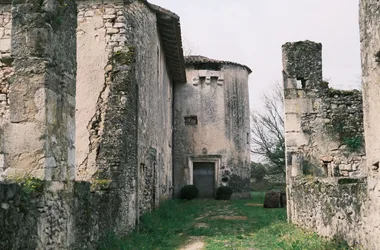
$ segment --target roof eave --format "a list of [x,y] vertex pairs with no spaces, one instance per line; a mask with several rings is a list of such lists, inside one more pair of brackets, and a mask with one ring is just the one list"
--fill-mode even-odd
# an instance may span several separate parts
[[149,7],[156,13],[157,19],[157,24],[160,35],[162,42],[169,71],[171,77],[174,83],[185,83],[186,81],[185,61],[183,53],[181,31],[180,24],[180,20],[179,16],[174,13],[170,11],[153,4],[146,2]]

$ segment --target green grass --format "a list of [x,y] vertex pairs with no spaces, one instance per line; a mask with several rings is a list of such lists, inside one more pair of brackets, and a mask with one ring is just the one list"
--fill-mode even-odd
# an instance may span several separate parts
[[330,241],[320,237],[314,233],[303,230],[287,223],[285,209],[264,209],[262,205],[265,193],[255,192],[250,200],[227,201],[205,200],[195,200],[191,201],[171,200],[167,201],[157,210],[142,217],[139,227],[123,239],[110,239],[102,245],[101,249],[150,249],[178,249],[187,244],[190,237],[202,240],[205,244],[204,249],[210,250],[229,249],[303,249],[331,250],[336,249],[349,249],[347,245],[338,241]]

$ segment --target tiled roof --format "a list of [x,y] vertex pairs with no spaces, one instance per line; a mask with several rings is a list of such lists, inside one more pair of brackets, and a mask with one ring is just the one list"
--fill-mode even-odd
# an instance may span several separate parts
[[172,12],[163,8],[145,1],[147,5],[152,11],[156,13],[157,17],[157,24],[165,53],[166,61],[170,75],[172,79],[175,83],[186,83],[186,76],[184,60],[182,45],[182,40],[181,33],[180,20],[179,16]]
[[210,58],[198,55],[192,55],[190,56],[186,56],[185,59],[185,64],[188,65],[192,65],[211,64],[226,65],[230,65],[239,66],[245,68],[250,74],[252,71],[248,66],[233,62],[211,59]]

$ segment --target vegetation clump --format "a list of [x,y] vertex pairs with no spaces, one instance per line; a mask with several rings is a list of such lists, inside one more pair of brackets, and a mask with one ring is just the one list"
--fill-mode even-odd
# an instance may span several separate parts
[[135,56],[135,50],[136,50],[134,46],[129,46],[125,52],[125,50],[121,51],[114,52],[110,60],[111,61],[114,63],[120,64],[123,65],[130,65],[133,63]]
[[348,149],[352,152],[356,152],[360,150],[360,149],[363,145],[363,138],[364,137],[356,135],[358,136],[351,137],[347,137],[343,138],[343,142],[346,144]]
[[34,193],[39,193],[43,192],[45,182],[42,180],[38,179],[34,177],[29,177],[22,180],[20,181],[22,182],[21,186],[24,193],[29,196],[30,195]]
[[95,179],[97,180],[93,180],[91,184],[91,190],[105,190],[109,188],[110,184],[112,181],[113,180],[105,179]]
[[218,188],[216,192],[216,199],[219,200],[230,200],[231,196],[233,192],[233,191],[230,187],[224,186],[222,186]]
[[181,190],[180,195],[181,199],[183,199],[190,200],[195,199],[199,196],[199,192],[198,188],[194,185],[185,185]]
[[337,137],[342,143],[346,145],[349,152],[359,152],[364,144],[364,140],[363,135],[359,128],[360,124],[355,117],[355,118],[346,117],[345,113],[341,111],[341,113],[334,116],[331,121],[331,127],[328,127],[328,129],[332,135]]

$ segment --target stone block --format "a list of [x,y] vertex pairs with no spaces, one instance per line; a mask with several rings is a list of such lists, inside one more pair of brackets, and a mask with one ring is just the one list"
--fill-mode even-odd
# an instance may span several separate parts
[[116,15],[105,15],[104,14],[103,19],[110,19],[112,20],[116,19]]
[[11,39],[9,38],[5,38],[7,39],[0,39],[0,52],[9,52],[11,48]]
[[90,17],[94,16],[94,11],[86,11],[84,15],[86,17]]
[[119,30],[115,28],[107,28],[106,30],[106,34],[110,35],[119,33]]

